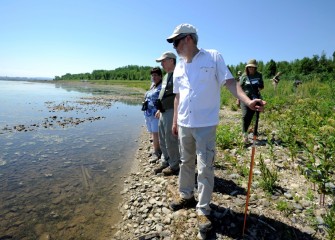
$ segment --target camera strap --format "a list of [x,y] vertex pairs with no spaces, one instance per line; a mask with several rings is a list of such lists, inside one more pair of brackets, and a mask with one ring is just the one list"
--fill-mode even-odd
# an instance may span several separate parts
[[159,95],[158,99],[161,100],[162,100],[163,97],[165,92],[166,87],[170,81],[171,81],[173,76],[173,72],[169,73],[167,73],[164,77],[162,84],[162,87],[160,92]]

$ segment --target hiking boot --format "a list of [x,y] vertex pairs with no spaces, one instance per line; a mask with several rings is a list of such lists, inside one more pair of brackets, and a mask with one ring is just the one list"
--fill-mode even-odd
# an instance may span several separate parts
[[154,158],[150,158],[149,160],[149,163],[157,163],[158,159],[153,157]]
[[149,163],[155,163],[161,158],[161,154],[157,153],[152,153],[152,155],[150,159],[149,158]]
[[209,215],[197,215],[197,219],[199,231],[202,232],[206,232],[210,230],[211,230],[212,226],[212,224],[209,218]]
[[169,206],[171,210],[175,211],[179,210],[183,208],[194,208],[196,206],[197,202],[194,197],[193,195],[190,199],[187,199],[179,197],[178,199],[172,202]]
[[245,145],[249,144],[249,140],[248,135],[249,134],[245,133],[243,135],[243,142]]
[[154,172],[155,174],[162,173],[162,171],[166,169],[168,167],[164,166],[162,166],[162,165],[154,169]]
[[178,170],[174,170],[170,168],[172,167],[169,167],[165,168],[162,172],[164,175],[165,176],[178,175],[179,173],[179,168]]

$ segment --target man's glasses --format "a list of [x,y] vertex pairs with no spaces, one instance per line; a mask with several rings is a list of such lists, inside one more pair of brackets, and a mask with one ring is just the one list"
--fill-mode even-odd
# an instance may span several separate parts
[[181,40],[187,37],[189,35],[184,35],[184,36],[177,38],[173,41],[173,44],[174,48],[177,48]]
[[172,58],[166,58],[161,61],[164,62],[165,62],[171,59]]

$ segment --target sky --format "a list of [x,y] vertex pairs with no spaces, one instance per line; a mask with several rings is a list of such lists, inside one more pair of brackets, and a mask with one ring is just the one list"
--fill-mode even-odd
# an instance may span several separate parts
[[206,49],[215,49],[219,51],[228,65],[235,65],[246,62],[252,58],[266,62],[271,61],[290,61],[325,54],[330,59],[335,51],[335,0],[329,0],[206,0],[172,0],[166,1],[152,0],[0,0],[0,76],[35,77],[50,77],[89,72],[102,69],[109,70],[129,65],[150,66],[160,66],[155,61],[164,51],[172,51],[176,53],[172,45],[165,40],[171,35],[175,27],[182,23],[190,23],[197,29],[199,38],[198,47]]

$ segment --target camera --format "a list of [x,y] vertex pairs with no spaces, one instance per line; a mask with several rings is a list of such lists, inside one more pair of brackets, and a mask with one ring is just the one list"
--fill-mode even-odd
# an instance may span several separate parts
[[141,110],[144,111],[148,110],[148,102],[150,101],[146,100],[143,102],[142,101],[142,106]]

